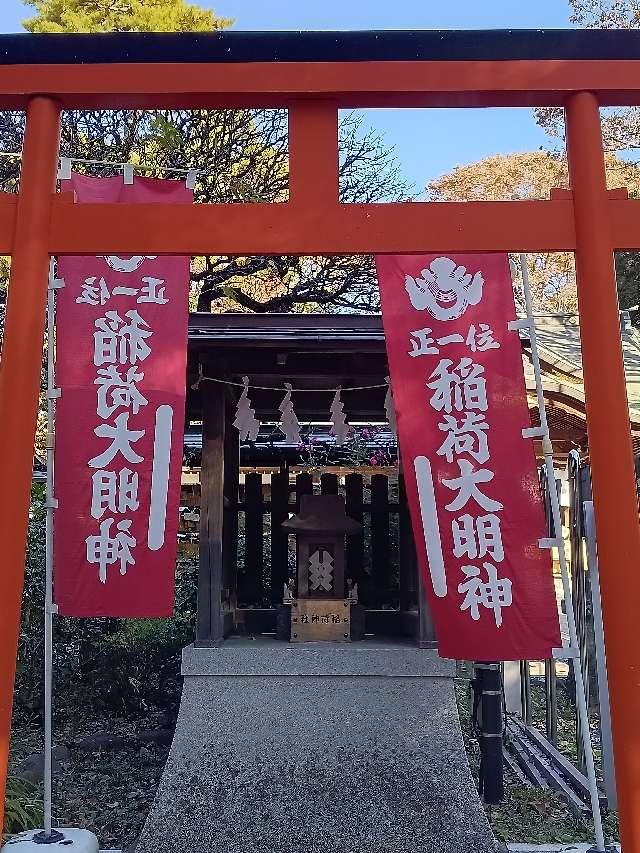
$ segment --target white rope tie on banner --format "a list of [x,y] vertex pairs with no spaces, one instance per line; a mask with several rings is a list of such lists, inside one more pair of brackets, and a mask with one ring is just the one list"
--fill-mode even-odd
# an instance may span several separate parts
[[540,540],[540,547],[557,547],[563,587],[564,600],[569,632],[569,649],[554,650],[554,660],[563,655],[572,660],[576,687],[576,696],[588,779],[596,845],[598,851],[606,851],[602,821],[586,699],[584,675],[580,655],[570,578],[564,541],[561,534],[562,528],[559,497],[557,493],[552,444],[547,421],[535,324],[532,308],[532,298],[525,254],[519,255],[527,319],[524,325],[521,320],[509,325],[512,329],[528,328],[532,362],[535,377],[537,400],[540,417],[540,431],[530,436],[524,436],[528,430],[523,430],[523,437],[541,436],[550,500],[551,514],[556,537]]
[[[169,174],[185,176],[186,180],[186,188],[193,190],[198,176],[203,170],[192,167],[175,167],[156,164],[135,163],[73,157],[60,157],[57,176],[58,180],[71,180],[72,164],[77,164],[110,167],[116,170],[124,172],[130,170],[130,174],[134,172],[152,172],[159,171]],[[22,152],[10,152],[0,151],[0,158],[22,160]]]
[[133,185],[134,181],[134,172],[133,165],[129,163],[125,163],[122,168],[123,176],[123,180],[124,184],[129,186]]

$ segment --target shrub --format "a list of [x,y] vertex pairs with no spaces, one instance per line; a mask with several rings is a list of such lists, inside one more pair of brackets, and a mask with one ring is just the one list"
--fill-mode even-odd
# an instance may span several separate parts
[[9,834],[16,834],[31,829],[41,827],[43,820],[43,812],[42,799],[39,789],[31,783],[10,775],[7,780],[4,823],[4,833]]
[[[138,620],[54,618],[54,708],[59,713],[80,701],[119,713],[140,713],[152,707],[171,710],[178,704],[180,693],[180,649],[193,639],[195,619],[198,557],[196,550],[180,557],[176,569],[176,595],[175,616],[170,619]],[[29,718],[41,716],[43,691],[43,613],[45,582],[45,523],[44,490],[37,486],[32,496],[22,609],[22,618],[16,678],[15,714]]]

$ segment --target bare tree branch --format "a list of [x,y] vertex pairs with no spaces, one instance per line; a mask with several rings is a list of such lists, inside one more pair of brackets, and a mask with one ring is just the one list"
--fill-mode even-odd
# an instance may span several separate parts
[[[154,164],[151,175],[161,176],[164,168],[198,167],[199,174],[195,192],[196,203],[257,202],[281,203],[288,199],[288,143],[287,112],[280,110],[196,110],[128,111],[71,111],[63,115],[61,154],[73,158]],[[223,256],[192,259],[192,293],[198,310],[284,311],[310,309],[349,311],[379,311],[373,263],[370,257],[333,258],[263,257],[242,258]],[[340,198],[343,203],[397,201],[411,198],[412,188],[402,177],[394,155],[377,132],[364,127],[361,116],[349,112],[339,123]],[[0,113],[0,151],[20,151],[24,131],[24,113],[13,112]],[[19,160],[0,158],[0,188],[15,192],[19,179]],[[76,170],[99,175],[115,174],[113,167],[75,165]]]

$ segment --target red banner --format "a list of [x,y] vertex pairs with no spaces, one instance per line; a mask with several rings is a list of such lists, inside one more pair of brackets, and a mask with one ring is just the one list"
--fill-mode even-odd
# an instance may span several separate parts
[[539,548],[538,539],[547,537],[533,444],[521,431],[530,426],[519,334],[508,330],[508,321],[516,318],[508,257],[503,254],[475,254],[443,256],[431,254],[418,256],[380,256],[376,259],[386,340],[404,474],[420,568],[430,597],[441,656],[472,660],[547,659],[560,644],[559,622],[549,552]]
[[[157,617],[172,615],[183,443],[189,274],[189,257],[121,257],[64,257],[59,260],[58,275],[65,285],[57,290],[56,379],[61,392],[56,411],[55,488],[58,507],[55,516],[55,557],[54,598],[63,616]],[[97,178],[75,175],[62,189],[75,191],[77,203],[136,202],[191,203],[192,195],[181,182],[136,178],[134,185],[124,185],[122,177]]]

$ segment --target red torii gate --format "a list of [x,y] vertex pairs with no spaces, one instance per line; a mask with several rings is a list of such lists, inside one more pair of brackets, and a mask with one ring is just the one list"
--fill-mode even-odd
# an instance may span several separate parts
[[[622,843],[625,853],[640,853],[640,638],[637,627],[640,610],[640,532],[620,338],[613,250],[640,247],[640,204],[606,188],[599,106],[640,104],[640,31],[279,33],[28,35],[0,36],[0,109],[26,109],[27,117],[19,195],[0,194],[0,254],[13,256],[0,373],[0,608],[0,807],[4,796],[42,350],[49,257],[66,254],[305,254],[415,253],[427,251],[571,251],[576,258],[589,443],[596,515]],[[290,149],[289,201],[283,204],[151,205],[74,205],[71,199],[55,192],[61,110],[77,108],[162,108],[197,109],[256,107],[289,109]],[[443,107],[564,106],[571,190],[541,201],[451,203],[339,204],[337,122],[340,107]]]

